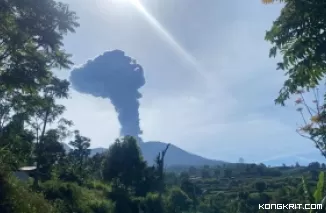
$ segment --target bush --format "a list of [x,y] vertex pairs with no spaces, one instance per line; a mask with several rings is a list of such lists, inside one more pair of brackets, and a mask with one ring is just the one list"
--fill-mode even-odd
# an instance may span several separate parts
[[[56,181],[48,181],[40,185],[43,191],[46,198],[47,199],[52,201],[56,207],[61,212],[67,213],[71,212],[78,213],[109,213],[114,212],[115,206],[111,201],[102,199],[104,198],[103,194],[107,194],[111,187],[105,185],[100,182],[89,182],[86,187],[82,187],[75,183],[71,183]],[[95,188],[98,190],[91,190],[88,188]],[[104,193],[101,192],[100,189],[102,189]]]
[[106,192],[110,192],[111,191],[111,187],[110,186],[99,181],[87,181],[89,182],[85,183],[85,186],[90,189],[94,189],[99,190]]
[[21,182],[11,175],[2,173],[0,175],[0,212],[3,213],[44,213],[45,208],[47,213],[60,213],[51,203],[47,201],[41,193],[32,192],[26,184]]
[[88,207],[89,201],[88,196],[85,195],[88,194],[84,192],[83,188],[74,183],[66,183],[58,181],[48,181],[42,184],[41,183],[41,188],[44,193],[46,199],[47,199],[55,203],[58,209],[65,210],[65,212],[91,213],[92,212],[89,206]]
[[156,193],[148,193],[143,201],[142,206],[144,212],[149,213],[160,213],[164,212],[164,208],[163,204],[160,199],[158,194]]
[[113,205],[110,201],[104,200],[94,200],[90,202],[89,206],[93,213],[113,213],[115,208],[114,203]]

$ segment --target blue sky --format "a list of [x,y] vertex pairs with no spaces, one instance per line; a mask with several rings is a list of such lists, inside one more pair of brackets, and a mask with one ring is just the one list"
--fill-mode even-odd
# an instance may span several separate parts
[[[295,133],[296,126],[300,119],[291,102],[287,107],[275,106],[273,101],[276,97],[284,79],[282,71],[276,71],[276,60],[268,58],[269,44],[264,39],[264,35],[280,12],[281,5],[263,5],[260,0],[146,0],[140,1],[146,10],[156,21],[147,16],[127,0],[64,0],[79,15],[81,26],[76,33],[67,36],[64,42],[66,50],[73,54],[73,61],[77,67],[107,50],[121,49],[143,66],[147,84],[140,90],[144,97],[140,101],[140,115],[144,141],[159,141],[170,142],[186,150],[206,157],[236,162],[241,156],[247,161],[259,162],[293,155],[318,153],[310,141],[303,139]],[[119,134],[119,125],[115,111],[109,100],[96,98],[71,90],[71,99],[62,101],[67,107],[66,117],[73,120],[76,127],[86,136],[91,138],[93,147],[108,147]],[[69,72],[61,71],[57,74],[62,77],[69,77]],[[165,30],[157,26],[158,22]]]

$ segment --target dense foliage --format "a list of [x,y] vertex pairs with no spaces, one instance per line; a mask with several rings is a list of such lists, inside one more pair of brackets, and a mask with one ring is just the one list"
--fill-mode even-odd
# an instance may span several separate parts
[[[105,153],[91,156],[89,148],[91,141],[77,130],[71,131],[73,122],[61,117],[66,107],[57,103],[59,99],[68,98],[69,82],[56,77],[51,70],[55,68],[67,68],[71,65],[70,56],[64,51],[62,40],[65,34],[74,32],[78,24],[76,14],[69,10],[68,5],[50,0],[0,0],[0,195],[0,213],[7,213],[182,213],[200,212],[205,213],[244,213],[267,212],[259,208],[259,204],[276,203],[282,204],[297,203],[320,203],[325,201],[324,173],[326,166],[317,162],[312,163],[305,167],[299,165],[270,168],[262,164],[245,164],[243,159],[237,164],[196,167],[172,167],[164,170],[164,158],[169,146],[158,154],[154,165],[149,165],[144,161],[136,139],[129,136],[117,139]],[[283,61],[279,64],[279,68],[287,71],[289,78],[285,83],[278,100],[281,103],[292,94],[303,88],[315,88],[325,72],[325,4],[319,0],[285,0],[285,5],[280,16],[265,37],[274,44],[270,55],[275,55],[277,50],[283,54]],[[311,115],[313,124],[307,122],[302,129],[309,138],[314,140],[318,149],[325,151],[324,106],[318,99],[317,113]],[[73,140],[68,144],[73,148],[67,151],[62,143],[69,136],[73,136]],[[282,210],[268,210],[268,212],[307,212],[301,209]],[[20,167],[35,165],[35,170],[22,172]],[[301,95],[298,104],[308,106]],[[265,3],[274,2],[266,0]]]
[[[324,78],[326,70],[326,31],[326,15],[325,11],[326,3],[325,1],[312,0],[277,0],[284,3],[285,5],[280,15],[274,22],[271,29],[267,31],[265,39],[273,44],[272,48],[270,50],[270,57],[275,57],[279,52],[282,56],[282,60],[277,65],[278,69],[283,70],[288,78],[285,82],[276,101],[278,103],[284,104],[284,101],[288,99],[290,95],[295,93],[302,88],[310,89],[311,88],[315,88]],[[275,1],[267,0],[266,3]]]

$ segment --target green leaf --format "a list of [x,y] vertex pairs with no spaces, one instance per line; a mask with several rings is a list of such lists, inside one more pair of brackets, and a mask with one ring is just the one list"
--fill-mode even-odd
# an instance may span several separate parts
[[[283,8],[278,18],[273,23],[272,27],[265,33],[265,40],[269,41],[272,45],[272,46],[269,52],[269,57],[275,57],[278,51],[282,55],[281,60],[277,65],[277,69],[281,69],[288,73],[287,75],[289,84],[284,84],[283,89],[284,93],[280,93],[276,103],[284,104],[285,100],[289,99],[298,87],[309,87],[311,83],[318,85],[324,78],[326,74],[326,67],[325,46],[326,34],[324,31],[326,28],[326,14],[324,9],[326,5],[325,1],[309,0],[286,0]],[[268,2],[273,2],[273,0],[265,0]]]
[[304,195],[306,199],[310,204],[314,203],[313,197],[311,193],[308,188],[305,177],[303,175],[302,177],[302,182],[304,193]]
[[315,189],[314,195],[315,203],[320,203],[323,197],[324,187],[324,172],[320,172],[318,181],[316,191]]

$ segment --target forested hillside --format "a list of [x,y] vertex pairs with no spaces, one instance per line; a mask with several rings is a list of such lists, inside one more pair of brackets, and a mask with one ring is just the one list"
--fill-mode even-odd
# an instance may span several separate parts
[[[140,150],[136,137],[126,136],[117,139],[105,152],[91,156],[90,150],[91,140],[74,128],[73,121],[64,118],[65,106],[58,101],[69,97],[69,81],[61,79],[54,75],[53,69],[70,69],[73,64],[70,54],[64,50],[63,41],[64,36],[73,33],[79,25],[77,14],[70,10],[68,5],[52,0],[0,0],[0,199],[0,213],[173,213],[244,213],[267,212],[308,212],[302,209],[285,209],[269,210],[259,209],[259,204],[276,203],[282,204],[297,203],[322,204],[325,200],[325,165],[314,161],[307,166],[285,166],[272,168],[261,164],[229,164],[166,168],[164,159],[169,150],[169,144],[156,154],[154,165],[147,164]],[[322,155],[326,157],[325,124],[325,108],[323,90],[318,90],[318,85],[323,86],[326,67],[325,4],[322,0],[284,0],[285,5],[280,15],[266,35],[266,39],[272,43],[271,56],[281,53],[283,57],[277,67],[286,72],[287,79],[276,102],[282,104],[294,94],[299,97],[295,101],[304,123],[297,131],[301,136],[311,140]],[[315,97],[311,106],[303,96],[310,91]],[[67,153],[63,143],[72,138],[69,144],[73,149]],[[311,212],[326,212],[322,209]]]
[[[1,212],[44,212],[45,207],[50,212],[104,212],[149,212],[205,212],[209,213],[224,212],[261,212],[258,204],[273,203],[315,203],[306,196],[305,191],[324,190],[317,187],[317,182],[324,179],[323,173],[326,169],[326,165],[313,162],[307,168],[299,165],[270,168],[262,164],[226,164],[221,166],[187,167],[172,167],[163,172],[164,151],[158,156],[154,166],[148,166],[142,157],[135,139],[128,137],[116,141],[109,149],[107,153],[99,154],[89,158],[87,148],[88,144],[87,139],[77,135],[75,140],[71,142],[75,149],[67,155],[63,152],[57,155],[56,161],[50,162],[44,159],[40,161],[39,182],[37,186],[33,185],[33,179],[37,173],[30,172],[31,177],[29,180],[17,179],[17,173],[1,172]],[[268,212],[289,212],[288,210],[274,210]],[[306,212],[307,211],[295,209],[290,212]]]

